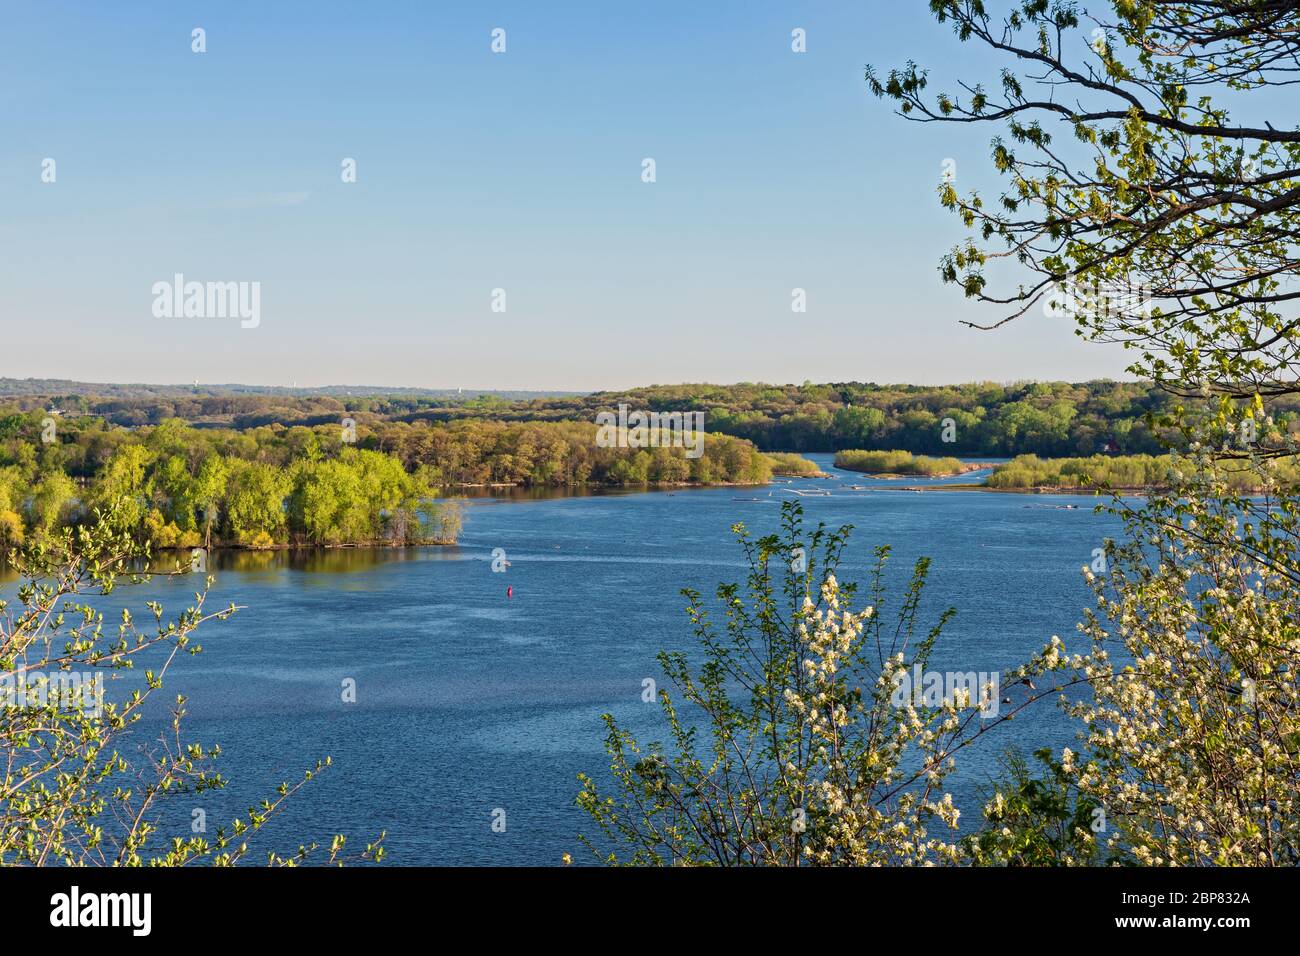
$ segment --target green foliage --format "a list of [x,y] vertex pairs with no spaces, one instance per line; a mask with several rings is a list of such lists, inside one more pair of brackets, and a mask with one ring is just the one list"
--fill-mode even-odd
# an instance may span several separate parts
[[77,489],[73,481],[61,471],[54,471],[43,475],[34,485],[26,506],[26,517],[29,528],[40,534],[46,533],[67,518],[69,509],[77,493]]
[[888,474],[934,476],[943,476],[959,474],[973,468],[954,457],[936,458],[916,455],[905,451],[885,451],[847,450],[836,453],[834,463],[837,468],[874,474]]
[[809,477],[817,477],[823,474],[815,462],[794,453],[771,452],[766,454],[773,475]]
[[[1148,430],[1146,415],[1165,409],[1167,397],[1143,384],[1100,381],[1080,384],[1057,383],[973,384],[935,387],[850,383],[771,386],[762,384],[658,386],[560,399],[537,399],[500,408],[491,415],[501,421],[593,420],[596,413],[626,403],[633,407],[681,411],[703,410],[710,437],[719,432],[750,440],[763,451],[830,451],[855,448],[908,450],[916,453],[1000,456],[1024,452],[1057,455],[1092,453],[1110,442],[1122,451],[1143,452],[1159,450],[1158,438]],[[417,413],[419,418],[454,421],[465,417],[464,409],[448,407]],[[944,442],[943,421],[950,417],[956,426],[953,442]]]
[[[1092,692],[1062,705],[1082,729],[1083,752],[1064,748],[1041,781],[1014,770],[993,813],[1009,826],[984,832],[971,849],[997,862],[1091,860],[1076,811],[1090,803],[1109,817],[1105,851],[1142,865],[1295,865],[1300,858],[1299,688],[1300,503],[1297,499],[1297,233],[1300,229],[1300,132],[1286,115],[1239,117],[1248,110],[1277,108],[1279,98],[1241,93],[1289,83],[1300,45],[1300,9],[1295,4],[1114,0],[1091,7],[1083,19],[1076,3],[1023,0],[1003,5],[935,0],[930,11],[959,38],[1006,57],[997,85],[959,79],[961,94],[929,93],[927,72],[912,62],[883,75],[868,67],[868,89],[920,122],[999,123],[1007,134],[992,143],[993,163],[1007,183],[996,203],[943,182],[938,196],[971,233],[940,262],[942,279],[1004,312],[992,329],[1040,308],[1073,319],[1081,336],[1131,349],[1130,372],[1167,393],[1149,408],[1147,431],[1175,450],[1171,458],[1079,459],[1059,463],[1020,457],[989,482],[1005,486],[1103,484],[1144,487],[1150,492],[1139,506],[1114,505],[1125,518],[1126,540],[1107,543],[1103,572],[1085,571],[1097,599],[1079,627],[1092,646],[1071,658],[1058,637],[1031,664],[1035,673],[1071,672]],[[1018,434],[1059,435],[1066,408],[1004,408],[1007,427]],[[1106,450],[1152,452],[1118,440]],[[1012,268],[986,272],[993,259]]]
[[1088,575],[1096,599],[1078,628],[1090,645],[1084,654],[1045,661],[1045,670],[1067,670],[1087,677],[1092,695],[1062,705],[1083,729],[1081,753],[1061,752],[1061,767],[1081,794],[1107,808],[1109,847],[1125,849],[1141,865],[1296,866],[1300,861],[1300,603],[1295,583],[1300,576],[1300,504],[1292,491],[1280,491],[1271,459],[1251,463],[1261,494],[1247,496],[1232,490],[1241,471],[1205,452],[1174,460],[1172,487],[1147,498],[1139,509],[1115,505],[1125,521],[1125,540],[1107,545],[1107,573]]
[[23,544],[25,534],[22,519],[17,513],[11,510],[0,510],[0,557]]
[[[8,464],[0,467],[0,551],[9,550],[29,536],[44,537],[64,527],[76,527],[94,509],[106,511],[135,542],[159,548],[192,548],[217,542],[261,548],[289,544],[416,543],[432,537],[450,543],[459,527],[459,513],[453,510],[443,520],[439,506],[425,504],[438,494],[429,481],[436,471],[418,462],[410,472],[392,455],[339,443],[333,455],[323,455],[321,437],[308,429],[262,430],[249,434],[191,427],[171,418],[155,427],[134,431],[66,428],[62,447],[81,451],[64,457],[75,462],[103,461],[80,488],[59,466],[41,464],[13,451],[28,445],[11,445]],[[19,416],[14,428],[26,428],[27,420]]]
[[[378,395],[367,399],[368,411],[347,412],[335,399],[253,395],[191,398],[86,399],[88,413],[60,421],[61,466],[73,477],[88,477],[103,463],[107,451],[127,437],[107,425],[161,426],[174,417],[202,425],[230,456],[252,457],[253,448],[278,460],[315,460],[336,453],[339,421],[347,413],[357,420],[364,447],[396,454],[410,470],[420,463],[446,468],[450,482],[514,481],[537,486],[561,486],[604,477],[579,474],[590,459],[581,446],[589,445],[586,425],[624,401],[634,408],[704,412],[710,440],[719,433],[747,440],[763,451],[907,450],[924,455],[1007,456],[1023,453],[1057,456],[1092,454],[1109,445],[1124,453],[1153,453],[1162,449],[1146,418],[1170,411],[1168,396],[1146,384],[1096,381],[1082,383],[976,383],[946,386],[885,385],[855,382],[774,386],[761,384],[655,386],[589,395],[482,402]],[[27,447],[39,433],[39,412],[18,414],[10,441],[0,431],[0,464],[8,445]],[[34,393],[11,401],[15,408],[45,407],[54,400]],[[154,448],[157,452],[178,453],[192,438]],[[953,419],[955,442],[943,441],[943,419]],[[1277,413],[1295,414],[1300,403],[1282,399]],[[233,439],[229,428],[254,440],[252,444]],[[464,431],[445,430],[452,423],[465,423]]]
[[[1032,455],[1024,455],[997,466],[985,482],[988,487],[1008,490],[1042,488],[1112,490],[1118,491],[1168,489],[1177,483],[1172,471],[1176,462],[1169,456],[1093,456],[1086,458],[1042,460]],[[1225,462],[1221,468],[1220,478],[1235,491],[1255,493],[1281,482],[1285,488],[1294,488],[1300,480],[1300,472],[1295,459],[1276,459],[1272,463],[1268,477],[1263,477],[1248,465]]]
[[983,809],[984,824],[977,832],[962,839],[962,854],[975,866],[1093,866],[1107,862],[1105,853],[1096,836],[1107,831],[1104,807],[1094,799],[1079,796],[1069,776],[1049,748],[1035,750],[1034,756],[1041,767],[1041,775],[1035,776],[1028,762],[1016,751],[1008,751],[1001,760],[1003,776],[995,782]]
[[1005,489],[1046,488],[1081,489],[1085,488],[1146,489],[1166,485],[1169,479],[1170,461],[1168,457],[1136,456],[1073,458],[1069,459],[1043,460],[1031,455],[1017,457],[1009,463],[996,466],[986,483],[989,487]]
[[[668,432],[657,435],[658,447],[598,447],[594,422],[507,423],[463,420],[442,424],[373,421],[371,426],[358,424],[356,441],[345,441],[338,424],[247,429],[194,428],[173,417],[138,429],[107,428],[99,419],[75,418],[61,422],[57,456],[42,451],[36,413],[9,416],[0,440],[0,514],[6,514],[0,550],[24,536],[75,524],[93,509],[111,506],[123,529],[159,548],[222,544],[257,546],[416,543],[431,540],[452,544],[462,521],[459,508],[427,504],[445,487],[499,484],[558,487],[586,484],[758,484],[770,479],[772,462],[747,441],[718,433],[705,436],[696,458],[685,447],[670,447]],[[493,410],[499,401],[476,406]]]
[[258,462],[233,461],[230,472],[224,504],[227,533],[242,544],[254,535],[263,534],[275,541],[283,541],[287,534],[287,520],[284,503],[292,487],[290,477],[282,469]]

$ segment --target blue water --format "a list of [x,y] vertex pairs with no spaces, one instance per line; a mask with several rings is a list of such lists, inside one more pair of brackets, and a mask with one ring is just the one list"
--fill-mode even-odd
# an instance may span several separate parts
[[[210,608],[234,602],[247,608],[200,631],[203,654],[180,661],[167,680],[165,700],[182,691],[190,697],[186,738],[221,743],[228,790],[198,800],[182,796],[168,815],[169,832],[188,834],[192,806],[205,809],[210,831],[328,753],[335,766],[295,796],[286,814],[253,844],[260,849],[292,850],[300,842],[346,832],[356,844],[385,831],[392,864],[557,864],[565,851],[586,858],[574,836],[591,828],[573,804],[577,773],[607,770],[600,713],[610,711],[645,740],[662,736],[659,708],[641,703],[642,679],[659,676],[655,652],[695,647],[679,589],[690,586],[710,595],[720,580],[742,580],[745,567],[729,528],[741,520],[757,535],[778,531],[779,502],[795,491],[832,491],[802,498],[807,521],[857,526],[839,577],[866,585],[872,545],[892,544],[897,583],[919,555],[933,558],[925,622],[951,604],[958,612],[935,653],[935,669],[1004,671],[1056,634],[1073,643],[1080,609],[1091,600],[1079,570],[1119,525],[1086,497],[960,492],[916,493],[889,489],[924,481],[884,482],[831,468],[829,456],[811,456],[835,476],[753,489],[724,488],[524,500],[477,499],[468,503],[460,546],[396,552],[339,553],[306,560],[271,554],[218,569]],[[967,753],[952,789],[968,821],[979,817],[975,785],[985,782],[1000,748],[1069,744],[1073,732],[1046,702]],[[114,594],[109,609],[158,597],[171,612],[184,608],[194,581],[159,580]],[[504,574],[491,572],[491,551],[499,546],[512,564]],[[342,681],[356,680],[357,702],[342,702]],[[136,743],[145,745],[161,726],[137,727]],[[497,809],[505,810],[505,833],[491,828]]]

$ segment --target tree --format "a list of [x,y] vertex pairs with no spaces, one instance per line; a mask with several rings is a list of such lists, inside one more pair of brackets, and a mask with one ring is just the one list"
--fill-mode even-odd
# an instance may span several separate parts
[[155,464],[152,469],[149,482],[165,516],[182,531],[192,531],[197,529],[196,513],[197,499],[194,478],[191,474],[185,458],[180,455],[170,455]]
[[0,556],[5,555],[22,544],[25,536],[21,516],[9,509],[0,509]]
[[211,531],[219,520],[219,512],[220,504],[224,498],[229,477],[229,468],[221,457],[215,454],[209,454],[203,459],[193,486],[193,496],[194,502],[201,512],[204,543],[204,548],[211,548]]
[[463,522],[463,506],[455,500],[436,503],[431,499],[424,499],[417,510],[418,525],[425,529],[426,536],[439,543],[454,543],[461,529]]
[[[928,94],[929,74],[912,62],[883,76],[868,67],[870,91],[895,102],[904,117],[922,122],[1005,123],[1007,137],[993,140],[993,162],[1009,183],[995,204],[974,193],[961,197],[954,182],[941,185],[941,199],[974,233],[943,260],[943,278],[961,285],[967,296],[1011,309],[994,328],[1054,299],[1054,312],[1074,314],[1083,335],[1098,341],[1118,341],[1137,353],[1130,370],[1182,396],[1218,396],[1247,403],[1296,392],[1297,236],[1300,232],[1300,128],[1282,128],[1256,115],[1239,125],[1227,107],[1274,106],[1260,90],[1289,87],[1300,48],[1300,7],[1266,0],[1112,0],[1095,19],[1070,0],[1020,0],[996,18],[983,0],[931,0],[931,11],[964,42],[976,43],[1009,61],[993,89],[970,79],[958,83],[961,93]],[[986,271],[1001,260],[1027,274],[1028,281],[1015,285]]]
[[[1092,696],[1069,703],[1066,710],[1084,726],[1083,753],[1062,752],[1063,770],[1079,794],[1105,809],[1109,849],[1127,851],[1142,865],[1293,866],[1300,862],[1300,705],[1300,628],[1292,537],[1276,534],[1278,527],[1294,530],[1298,511],[1295,495],[1278,497],[1269,462],[1255,465],[1266,494],[1254,502],[1233,491],[1228,479],[1238,469],[1203,452],[1178,464],[1183,477],[1173,493],[1154,496],[1146,507],[1126,512],[1127,540],[1107,548],[1107,573],[1088,574],[1098,601],[1079,628],[1092,644],[1086,655],[1055,657],[1045,669],[1082,674],[1093,688]],[[1248,516],[1259,508],[1277,509],[1280,519],[1266,524]]]
[[22,504],[18,494],[18,489],[22,481],[21,473],[16,466],[0,468],[0,557],[23,543],[25,535],[22,517],[18,512]]
[[704,661],[694,668],[681,653],[661,653],[658,658],[672,688],[657,693],[671,742],[641,744],[608,713],[604,716],[613,790],[584,774],[577,802],[598,827],[595,837],[580,837],[599,859],[609,863],[739,865],[918,864],[959,861],[960,848],[943,837],[955,831],[959,812],[942,788],[955,754],[1014,714],[981,719],[981,710],[999,698],[1002,686],[966,686],[941,700],[919,702],[897,691],[913,668],[925,669],[952,609],[923,625],[920,609],[929,561],[919,560],[895,612],[887,614],[883,576],[889,548],[877,548],[870,607],[853,611],[856,590],[834,576],[852,528],[804,533],[800,505],[788,502],[782,508],[782,533],[753,541],[740,524],[734,529],[750,566],[745,586],[724,583],[716,591],[726,623],[719,628],[697,592],[684,590]]
[[860,406],[840,408],[833,416],[833,426],[839,447],[848,448],[857,448],[866,447],[880,437],[884,430],[886,422],[885,414],[877,408]]
[[146,469],[152,458],[151,453],[141,445],[126,444],[114,451],[101,472],[91,497],[91,507],[100,509],[116,518],[124,529],[133,530],[139,528],[147,510],[145,498],[145,485]]
[[[1008,751],[1000,761],[1005,775],[995,783],[983,809],[984,827],[961,841],[962,854],[975,866],[1092,866],[1107,860],[1107,854],[1100,848],[1097,834],[1106,830],[1105,810],[1096,800],[1079,795],[1074,783],[1048,747],[1034,752],[1034,757],[1043,768],[1042,776],[1035,776],[1028,761],[1015,750]],[[1111,862],[1129,862],[1122,854],[1116,854]]]
[[[1165,419],[1181,439],[1169,489],[1136,506],[1117,500],[1114,509],[1126,519],[1126,539],[1107,545],[1104,573],[1088,573],[1098,599],[1080,627],[1092,646],[1071,657],[1059,640],[1032,664],[1041,673],[1070,672],[1091,685],[1092,695],[1063,704],[1083,728],[1081,753],[1065,748],[1053,767],[1080,799],[1092,801],[1109,822],[1106,850],[1148,865],[1295,865],[1300,858],[1300,769],[1297,765],[1300,655],[1300,511],[1287,397],[1299,393],[1296,302],[1300,297],[1300,131],[1257,118],[1238,126],[1224,104],[1271,105],[1260,89],[1291,86],[1300,42],[1300,6],[1262,1],[1115,0],[1089,32],[1077,5],[1066,0],[1023,0],[996,23],[981,0],[932,0],[931,9],[965,41],[975,41],[1035,72],[1003,71],[996,95],[968,80],[961,95],[926,95],[927,75],[913,64],[867,80],[874,94],[894,100],[907,118],[946,122],[1005,122],[1011,142],[995,139],[992,159],[1011,183],[994,206],[945,182],[940,198],[976,234],[944,259],[942,274],[974,298],[1014,309],[996,327],[1051,299],[1091,340],[1120,342],[1137,353],[1131,368],[1179,398]],[[985,269],[999,259],[1028,274],[1029,283],[995,292]],[[1049,125],[1063,126],[1073,139],[1055,143]]]
[[310,542],[322,544],[336,544],[346,541],[363,541],[372,538],[371,516],[361,477],[356,470],[344,461],[331,460],[301,468],[296,472],[294,516],[301,519],[301,527]]
[[280,542],[285,538],[286,518],[284,505],[291,486],[289,477],[279,470],[261,463],[235,461],[232,465],[226,496],[226,521],[233,539],[247,543],[260,534]]
[[28,526],[38,534],[46,534],[59,525],[77,494],[76,484],[62,471],[53,471],[42,476],[33,487],[27,506]]

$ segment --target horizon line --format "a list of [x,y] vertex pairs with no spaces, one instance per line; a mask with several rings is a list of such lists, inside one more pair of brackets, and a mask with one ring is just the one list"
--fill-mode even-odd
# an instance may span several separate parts
[[659,382],[615,388],[582,389],[569,387],[555,388],[504,386],[482,387],[348,384],[303,385],[263,384],[247,382],[197,382],[90,381],[32,376],[21,378],[0,375],[0,398],[5,384],[24,385],[46,384],[46,390],[61,386],[123,388],[207,390],[220,389],[241,389],[304,393],[343,390],[366,394],[411,393],[423,392],[479,395],[505,393],[521,393],[542,396],[580,396],[631,391],[644,389],[701,386],[730,388],[744,386],[787,388],[864,385],[880,388],[900,387],[941,389],[977,385],[996,385],[1003,388],[1031,384],[1059,384],[1080,385],[1103,383],[1152,385],[1153,383],[1130,377],[1121,378],[1106,376],[1075,380],[1057,378],[973,379],[964,381],[939,383],[887,382],[856,379],[818,382],[806,379],[802,382],[772,382],[757,380],[727,382],[705,381]]

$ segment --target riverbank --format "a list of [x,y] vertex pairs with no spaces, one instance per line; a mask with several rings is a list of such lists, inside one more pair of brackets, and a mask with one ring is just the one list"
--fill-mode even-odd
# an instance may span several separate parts
[[927,472],[921,473],[889,472],[873,472],[863,471],[854,473],[865,474],[876,480],[894,481],[920,478],[937,479],[946,479],[985,469],[988,466],[976,464],[968,464],[957,470],[931,473]]
[[[533,491],[602,490],[606,491],[660,489],[750,487],[761,487],[772,483],[771,479],[764,481],[733,481],[719,482],[663,481],[632,483],[590,483],[586,482],[564,485],[538,485],[521,482],[465,483],[443,486],[443,490],[465,491],[484,490],[518,490]],[[816,475],[801,475],[797,477],[829,477],[819,471]],[[787,477],[783,475],[778,476],[774,473],[773,477]]]
[[363,549],[369,550],[398,549],[417,547],[449,547],[458,545],[457,539],[430,538],[407,541],[375,540],[352,542],[327,543],[295,542],[256,546],[237,542],[219,541],[190,548],[178,547],[151,548],[152,555],[173,554],[188,556],[200,551],[211,553],[226,552],[271,553],[269,552]]
[[1080,496],[1107,496],[1113,493],[1135,497],[1148,495],[1160,490],[1147,487],[1117,488],[1113,489],[1045,486],[1023,487],[996,487],[983,483],[951,483],[940,485],[911,485],[882,488],[878,490],[918,492],[978,491],[1005,494],[1035,495],[1044,494],[1064,494]]

